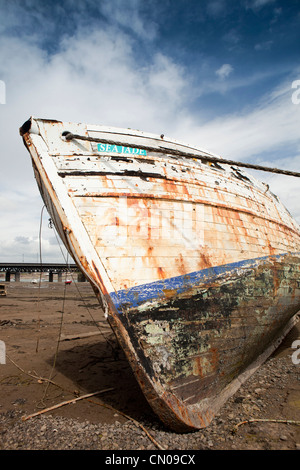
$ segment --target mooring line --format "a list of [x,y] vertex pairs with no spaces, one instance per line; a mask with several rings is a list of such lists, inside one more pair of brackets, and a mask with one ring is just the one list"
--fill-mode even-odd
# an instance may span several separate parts
[[42,277],[42,248],[41,244],[42,232],[42,226],[43,212],[45,208],[45,205],[43,205],[40,215],[39,237],[39,262],[41,270],[40,271],[39,277],[38,294],[37,306],[38,318],[38,333],[36,347],[36,353],[38,352],[40,337],[40,293]]
[[[111,347],[113,351],[115,350],[113,345],[110,340],[106,337],[98,323],[94,318],[87,305],[86,304],[85,300],[82,295],[82,294],[75,281],[71,270],[69,270],[70,274],[71,277],[74,282],[75,287],[80,297],[80,298],[93,322],[104,339],[107,343]],[[55,226],[52,222],[51,226],[54,230],[55,236],[62,255],[66,264],[67,268],[70,265],[68,264],[64,253],[61,247],[58,236],[56,230]]]
[[[173,149],[167,147],[157,146],[159,147],[151,146],[147,146],[130,143],[126,144],[126,143],[104,138],[99,138],[79,135],[66,131],[64,131],[62,135],[66,141],[79,140],[102,143],[106,143],[117,146],[128,145],[132,148],[137,148],[164,154],[200,160],[205,160],[212,163],[220,163],[228,165],[233,165],[250,169],[269,172],[291,176],[300,177],[300,173],[298,172],[264,166],[231,160],[225,159],[224,158],[208,154],[204,152],[200,155],[196,153]],[[181,145],[180,143],[176,143],[177,146]]]

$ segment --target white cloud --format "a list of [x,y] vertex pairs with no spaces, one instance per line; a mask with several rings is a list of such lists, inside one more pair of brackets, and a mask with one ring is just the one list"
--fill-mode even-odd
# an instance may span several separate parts
[[[222,116],[200,127],[198,136],[210,146],[214,147],[217,152],[216,145],[229,157],[239,158],[243,160],[267,151],[274,150],[285,145],[291,144],[299,146],[299,135],[300,107],[292,103],[292,95],[291,82],[287,81],[275,89],[270,91],[254,108],[243,110],[233,115]],[[218,136],[216,139],[216,131]]]
[[216,17],[218,17],[224,15],[226,11],[226,5],[224,0],[210,0],[207,5],[207,14],[215,18]]
[[258,51],[264,51],[268,50],[272,47],[273,43],[273,41],[271,40],[255,44],[254,49]]
[[[163,133],[175,122],[174,116],[185,104],[185,90],[189,83],[184,74],[183,69],[162,53],[154,54],[150,63],[142,66],[136,61],[131,38],[113,27],[97,30],[92,28],[88,33],[80,28],[75,35],[64,37],[56,53],[50,56],[38,46],[38,41],[31,38],[27,40],[3,35],[0,45],[1,64],[5,63],[6,104],[0,108],[3,124],[0,128],[1,156],[0,195],[2,202],[0,209],[1,224],[0,237],[0,257],[21,252],[24,246],[19,237],[27,237],[30,242],[27,247],[27,253],[35,258],[36,246],[36,236],[39,226],[39,217],[42,204],[33,175],[29,154],[23,145],[18,129],[30,115],[45,118],[82,122],[99,123],[123,127],[140,128],[152,132]],[[46,256],[51,255],[50,247]],[[44,243],[50,245],[45,238]]]
[[[300,164],[300,141],[299,136],[300,114],[300,105],[293,104],[292,99],[293,90],[291,86],[292,81],[288,80],[275,89],[270,91],[254,108],[246,109],[234,114],[223,115],[200,126],[188,117],[182,124],[181,131],[190,143],[220,155],[224,158],[232,159],[238,161],[246,161],[271,167],[275,167],[299,172]],[[283,176],[276,176],[270,173],[260,172],[252,172],[257,178],[270,183],[271,190],[279,196],[300,224],[300,207],[298,202],[300,195],[299,178]]]
[[246,5],[247,7],[248,8],[252,8],[250,9],[256,10],[260,9],[269,4],[275,3],[273,2],[276,0],[250,0],[252,1],[248,1]]
[[[55,237],[53,230],[48,227],[48,221],[49,217],[45,209],[42,212],[43,203],[35,186],[34,178],[27,185],[28,191],[23,193],[13,191],[13,189],[0,192],[0,213],[1,219],[0,242],[0,258],[3,262],[7,261],[18,262],[38,262],[40,258],[40,223],[42,230],[41,234],[42,252],[42,257],[49,261],[54,261],[62,259],[61,246],[56,242],[53,246],[53,237]],[[13,177],[10,181],[13,187]]]
[[156,37],[157,27],[154,22],[148,19],[143,19],[141,15],[141,8],[145,5],[139,0],[127,0],[125,8],[124,7],[124,0],[114,0],[114,3],[109,0],[105,0],[99,5],[100,11],[104,14],[115,24],[130,29],[139,37],[146,40],[152,40]]
[[229,64],[224,64],[215,72],[217,76],[221,79],[224,79],[228,77],[233,71],[233,67]]

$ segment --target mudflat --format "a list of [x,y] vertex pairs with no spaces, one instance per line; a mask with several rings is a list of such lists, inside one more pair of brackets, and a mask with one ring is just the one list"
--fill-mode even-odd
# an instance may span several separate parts
[[33,284],[29,281],[5,283],[7,295],[0,297],[0,339],[5,345],[5,363],[0,363],[0,449],[97,449],[148,450],[160,448],[178,450],[233,449],[239,450],[258,449],[300,449],[300,365],[293,358],[300,358],[292,346],[300,336],[300,324],[294,327],[279,348],[224,406],[208,428],[187,434],[178,434],[166,429],[153,412],[143,395],[134,377],[130,367],[107,322],[91,287],[88,282],[44,282]]

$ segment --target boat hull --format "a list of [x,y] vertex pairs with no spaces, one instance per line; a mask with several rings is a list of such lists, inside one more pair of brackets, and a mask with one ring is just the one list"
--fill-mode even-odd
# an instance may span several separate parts
[[[159,378],[162,388],[169,391],[178,405],[177,412],[181,420],[175,427],[182,431],[187,426],[194,428],[206,426],[223,403],[278,345],[286,333],[298,320],[299,298],[295,298],[294,290],[287,286],[297,285],[299,278],[300,258],[299,253],[264,258],[233,265],[220,266],[218,270],[208,269],[179,278],[170,279],[146,286],[147,299],[136,296],[137,288],[117,293],[113,298],[120,314],[120,318],[147,376],[154,382]],[[168,297],[163,293],[168,291]]]
[[[125,352],[140,385],[151,406],[165,424],[176,431],[188,431],[207,426],[223,404],[271,353],[298,319],[300,307],[300,228],[275,196],[262,184],[235,168],[215,167],[184,158],[185,146],[164,139],[165,155],[161,156],[162,147],[161,138],[143,135],[137,132],[94,128],[57,122],[33,119],[20,130],[31,156],[36,178],[43,199],[61,238],[75,261],[90,281],[108,320]],[[87,142],[64,142],[61,133],[75,129],[92,140]],[[121,145],[93,144],[94,135],[122,140]],[[176,160],[167,154],[175,149],[184,155]],[[146,142],[150,150],[142,150],[141,142]],[[198,158],[205,154],[192,148]]]

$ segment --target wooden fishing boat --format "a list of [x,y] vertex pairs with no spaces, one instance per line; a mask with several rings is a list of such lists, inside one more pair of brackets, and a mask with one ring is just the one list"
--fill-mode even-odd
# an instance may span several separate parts
[[237,164],[164,137],[131,130],[31,118],[19,130],[31,155],[35,176],[44,202],[60,236],[75,262],[92,284],[108,320],[125,352],[143,392],[155,412],[167,426],[180,433],[207,426],[223,404],[272,352],[299,318],[300,304],[300,227],[269,188],[242,169],[246,164]]

